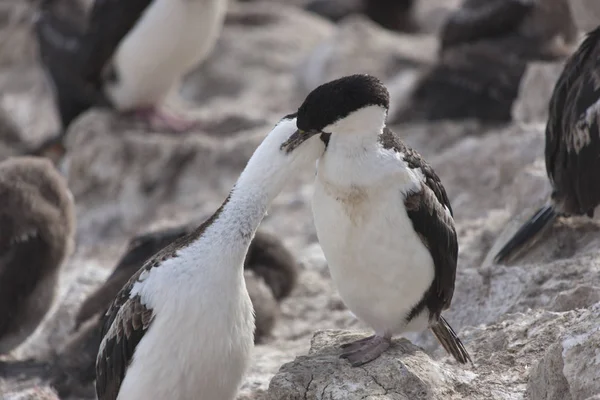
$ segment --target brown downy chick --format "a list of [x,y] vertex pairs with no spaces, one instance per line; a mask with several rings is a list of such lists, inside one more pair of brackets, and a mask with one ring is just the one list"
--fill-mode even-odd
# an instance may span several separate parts
[[63,178],[48,160],[31,157],[16,157],[0,162],[0,354],[6,354],[18,346],[33,333],[50,308],[56,296],[57,280],[61,265],[74,247],[75,221],[74,202],[66,183]]

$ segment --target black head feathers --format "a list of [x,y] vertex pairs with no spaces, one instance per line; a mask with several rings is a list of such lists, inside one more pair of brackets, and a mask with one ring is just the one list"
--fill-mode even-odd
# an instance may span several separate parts
[[375,77],[364,74],[357,74],[348,76],[323,84],[312,91],[307,97],[298,110],[297,117],[297,127],[304,131],[320,131],[327,126],[347,116],[353,112],[366,107],[374,105],[379,106],[387,110],[389,106],[389,95],[388,91],[381,81]]

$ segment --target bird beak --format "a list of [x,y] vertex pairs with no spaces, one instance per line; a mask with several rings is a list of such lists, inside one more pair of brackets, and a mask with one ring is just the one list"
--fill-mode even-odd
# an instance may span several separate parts
[[286,153],[290,153],[308,139],[315,135],[321,133],[318,131],[305,131],[298,129],[281,145],[280,149],[286,151]]

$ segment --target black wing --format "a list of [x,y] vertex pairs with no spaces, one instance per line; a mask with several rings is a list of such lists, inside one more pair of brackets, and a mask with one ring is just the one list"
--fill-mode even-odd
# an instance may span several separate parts
[[102,329],[102,339],[96,363],[96,393],[99,400],[116,400],[127,369],[131,361],[137,345],[141,340],[149,327],[153,317],[153,312],[142,303],[139,296],[129,297],[133,280],[122,290],[106,314]]
[[113,55],[121,41],[134,26],[152,0],[96,0],[90,13],[90,17],[87,32],[83,35],[80,57],[82,75],[85,80],[100,87],[102,74],[107,64]]
[[[408,195],[405,201],[406,210],[415,230],[432,255],[435,267],[435,278],[429,291],[417,308],[427,305],[429,309],[439,315],[443,309],[449,308],[454,290],[458,251],[458,243],[450,203],[444,188],[438,176],[427,162],[415,151],[407,146],[386,127],[381,137],[381,141],[384,148],[391,149],[403,154],[403,159],[411,169],[420,168],[425,178],[420,191],[414,192]],[[415,309],[411,314],[415,315],[421,310]]]
[[499,36],[513,32],[533,8],[534,2],[529,0],[466,0],[459,9],[449,16],[440,32],[441,51],[449,47],[490,37]]
[[555,86],[549,105],[549,114],[546,130],[545,161],[548,175],[554,190],[553,197],[559,207],[559,211],[569,214],[589,214],[600,202],[600,188],[596,173],[600,168],[600,139],[598,135],[600,131],[598,103],[600,99],[599,47],[600,37],[600,27],[590,33],[575,53],[569,58],[561,75]]

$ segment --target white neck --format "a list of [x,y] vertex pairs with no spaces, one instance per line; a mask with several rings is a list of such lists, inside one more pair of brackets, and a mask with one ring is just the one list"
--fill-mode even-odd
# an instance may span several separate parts
[[254,152],[230,194],[229,201],[225,204],[221,213],[209,229],[218,236],[239,242],[249,243],[274,198],[278,195],[290,178],[303,168],[315,167],[316,161],[323,153],[325,149],[324,143],[316,136],[309,139],[289,154],[280,149],[281,144],[291,136],[296,130],[296,119],[282,120],[267,136]]
[[372,105],[355,111],[343,118],[330,125],[326,126],[322,131],[330,133],[334,136],[352,137],[353,136],[368,136],[375,137],[382,132],[387,116],[387,111],[380,106]]

